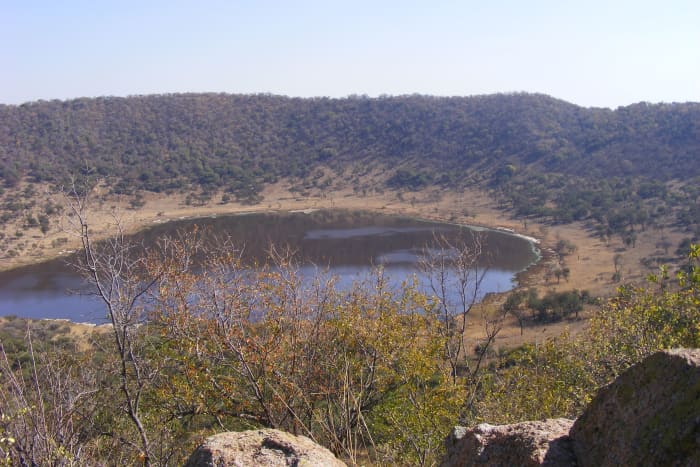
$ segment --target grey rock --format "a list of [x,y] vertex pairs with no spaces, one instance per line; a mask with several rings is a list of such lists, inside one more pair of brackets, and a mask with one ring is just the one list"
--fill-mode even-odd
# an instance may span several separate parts
[[484,423],[473,428],[455,427],[446,441],[447,447],[447,455],[442,464],[443,467],[472,466],[494,467],[499,466],[537,466],[568,467],[576,465],[571,443],[568,434],[574,421],[567,419],[551,419],[543,421],[534,421],[495,426]]
[[609,385],[601,388],[584,412],[576,421],[570,433],[579,465],[584,466],[700,466],[700,349],[679,349],[656,353],[629,369]]
[[307,467],[318,466],[339,467],[347,465],[335,457],[329,450],[315,443],[307,437],[293,435],[282,431],[271,429],[263,429],[240,432],[225,432],[207,438],[204,443],[195,450],[186,463],[186,467],[240,467],[247,466],[276,467],[281,466]]

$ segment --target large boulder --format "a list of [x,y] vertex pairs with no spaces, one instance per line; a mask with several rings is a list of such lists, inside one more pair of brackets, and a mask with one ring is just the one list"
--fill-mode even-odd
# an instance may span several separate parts
[[259,466],[263,467],[292,466],[318,466],[339,467],[347,465],[335,457],[329,450],[315,443],[306,437],[292,435],[288,433],[272,429],[263,429],[240,432],[225,432],[210,437],[194,451],[187,462],[185,467],[226,467]]
[[473,428],[455,427],[446,441],[448,454],[442,464],[443,467],[500,466],[521,466],[526,467],[535,466],[570,467],[576,464],[568,433],[574,421],[566,419],[551,419],[543,421],[537,421],[495,426],[484,423]]
[[609,385],[601,389],[583,413],[576,421],[570,433],[573,440],[575,453],[580,466],[658,465],[689,466],[700,466],[700,349],[681,349],[656,353],[628,370]]

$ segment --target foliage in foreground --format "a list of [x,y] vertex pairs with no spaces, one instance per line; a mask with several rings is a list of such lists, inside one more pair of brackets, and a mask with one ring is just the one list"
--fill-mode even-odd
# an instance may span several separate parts
[[[445,352],[450,338],[435,302],[408,285],[390,292],[380,272],[346,292],[337,291],[332,278],[320,274],[309,282],[282,255],[274,267],[245,268],[233,250],[206,257],[210,273],[194,273],[187,243],[169,244],[171,255],[151,256],[146,263],[158,275],[157,292],[148,298],[152,318],[148,325],[133,323],[127,330],[133,334],[129,365],[123,365],[109,333],[96,334],[91,349],[82,351],[48,335],[39,346],[19,346],[16,322],[14,336],[2,335],[4,360],[0,364],[0,460],[12,464],[62,465],[179,464],[201,438],[213,432],[271,426],[312,437],[351,462],[432,465],[441,457],[442,440],[461,413],[463,422],[501,423],[558,416],[576,416],[598,387],[658,348],[700,345],[700,249],[691,247],[691,264],[672,281],[663,270],[646,288],[625,288],[592,319],[589,329],[575,337],[567,336],[514,350],[480,371],[456,374]],[[142,385],[138,416],[148,437],[150,452],[145,456],[124,396],[123,385]]]
[[539,345],[527,345],[506,355],[490,369],[485,379],[482,395],[474,411],[466,416],[464,422],[469,423],[486,420],[490,423],[503,423],[557,417],[576,417],[591,399],[599,387],[608,383],[626,369],[659,349],[681,347],[700,348],[700,269],[697,264],[700,254],[700,246],[691,247],[688,267],[678,273],[674,281],[663,267],[658,275],[649,276],[649,287],[621,287],[616,297],[609,301],[591,321],[589,329],[574,337],[564,335]]
[[[185,253],[178,244],[159,282],[152,321],[158,328],[171,361],[176,365],[165,379],[170,412],[179,410],[191,416],[206,416],[225,427],[229,422],[241,427],[268,426],[307,436],[354,463],[367,454],[375,460],[427,464],[434,462],[446,430],[457,421],[458,411],[452,410],[464,399],[465,387],[451,379],[451,367],[443,355],[446,346],[445,325],[434,315],[434,303],[410,283],[391,291],[381,270],[344,292],[335,286],[335,279],[320,272],[313,278],[304,278],[286,255],[275,255],[273,265],[244,266],[233,249],[206,257],[206,272],[183,268]],[[161,268],[161,261],[155,261],[155,268]]]

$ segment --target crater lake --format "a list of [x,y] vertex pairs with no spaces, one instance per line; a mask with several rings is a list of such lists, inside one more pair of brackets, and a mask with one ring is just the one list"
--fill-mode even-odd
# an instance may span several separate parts
[[[516,275],[538,260],[539,253],[533,241],[505,231],[457,225],[375,213],[337,210],[299,212],[243,214],[171,221],[157,224],[133,236],[133,241],[145,246],[152,245],[161,237],[187,231],[196,225],[208,240],[230,238],[235,248],[240,249],[244,262],[264,261],[271,245],[286,247],[295,252],[302,275],[308,279],[321,272],[336,276],[339,287],[349,287],[353,282],[366,278],[373,268],[382,267],[390,283],[396,287],[404,281],[415,277],[420,288],[426,288],[425,278],[417,265],[439,235],[453,244],[471,245],[478,235],[484,248],[478,266],[486,272],[479,288],[479,298],[488,293],[508,291],[515,286]],[[84,281],[70,264],[75,259],[68,256],[0,273],[0,316],[14,315],[20,317],[39,319],[66,319],[77,322],[106,323],[105,306],[89,293]]]

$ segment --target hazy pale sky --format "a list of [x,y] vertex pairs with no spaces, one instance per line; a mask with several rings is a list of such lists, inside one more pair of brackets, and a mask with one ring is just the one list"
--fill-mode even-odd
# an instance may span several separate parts
[[189,92],[270,93],[297,96],[397,95],[401,94],[466,95],[521,91],[545,93],[580,105],[615,107],[641,101],[655,102],[700,101],[700,0],[510,0],[292,1],[240,0],[218,1],[141,0],[137,1],[0,0],[0,103],[16,104],[39,99],[63,99],[88,96]]

